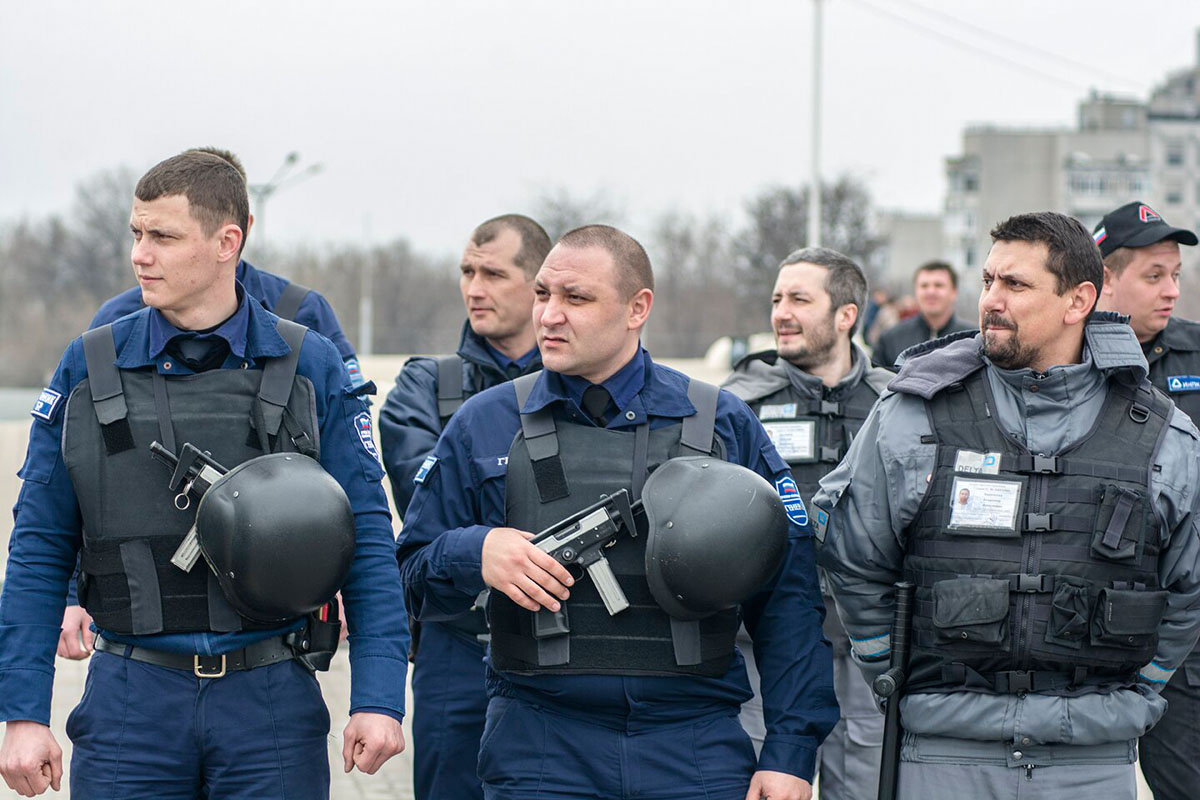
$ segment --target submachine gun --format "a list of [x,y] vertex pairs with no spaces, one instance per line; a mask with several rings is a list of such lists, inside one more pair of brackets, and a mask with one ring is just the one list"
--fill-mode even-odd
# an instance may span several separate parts
[[901,749],[902,729],[899,708],[904,686],[907,679],[914,594],[914,584],[910,582],[898,582],[896,586],[895,608],[890,638],[891,651],[888,670],[874,679],[873,690],[885,703],[885,721],[882,745],[882,756],[877,800],[894,800],[897,796]]
[[[585,570],[593,582],[609,614],[615,615],[629,608],[629,603],[603,553],[604,549],[613,545],[623,531],[630,537],[638,536],[634,515],[642,509],[641,501],[631,504],[627,490],[621,489],[549,527],[533,537],[531,543],[569,569],[575,567]],[[570,630],[565,607],[556,612],[543,608],[535,614],[533,636],[539,639],[568,634]]]
[[[178,457],[156,440],[150,444],[151,455],[173,471],[167,487],[176,492],[173,505],[181,511],[189,510],[193,501],[200,503],[207,491],[230,471],[207,452],[185,442]],[[339,604],[335,598],[307,616],[304,627],[287,635],[286,642],[296,652],[296,660],[311,672],[328,670],[340,641],[341,624],[339,614]],[[170,560],[173,565],[185,572],[191,571],[204,551],[197,527],[194,522]]]

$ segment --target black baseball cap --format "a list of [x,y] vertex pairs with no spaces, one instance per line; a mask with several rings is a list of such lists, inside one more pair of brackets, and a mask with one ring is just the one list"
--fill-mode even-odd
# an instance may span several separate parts
[[1104,258],[1120,247],[1144,247],[1170,238],[1183,245],[1194,246],[1200,242],[1195,233],[1186,229],[1173,227],[1167,224],[1159,214],[1149,206],[1139,201],[1132,201],[1105,215],[1093,230],[1093,238]]

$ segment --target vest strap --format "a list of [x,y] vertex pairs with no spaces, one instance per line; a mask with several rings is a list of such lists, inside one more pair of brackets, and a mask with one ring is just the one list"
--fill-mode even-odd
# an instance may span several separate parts
[[687,397],[696,409],[696,413],[683,419],[680,442],[682,446],[697,455],[710,455],[712,451],[716,414],[720,390],[717,386],[696,380],[690,380],[687,389]]
[[163,630],[163,618],[159,583],[153,555],[148,542],[144,540],[132,540],[121,543],[119,550],[124,573],[128,584],[132,630],[133,635],[145,635],[158,633]]
[[284,288],[272,312],[282,319],[289,321],[294,321],[303,301],[312,290],[300,284],[290,281]]
[[111,323],[84,333],[82,338],[89,383],[89,388],[98,422],[100,423],[106,451],[109,456],[131,449],[135,446],[127,418],[127,407],[119,373],[115,363],[117,358]]
[[544,504],[567,497],[570,492],[559,452],[559,443],[554,420],[548,407],[529,414],[520,413],[520,409],[524,406],[537,380],[537,373],[518,377],[511,382],[516,394],[517,406],[540,500]]
[[457,355],[441,356],[436,359],[437,375],[437,391],[438,413],[444,427],[446,422],[458,409],[464,401],[463,378],[463,360]]
[[153,385],[156,413],[159,427],[161,444],[170,452],[174,454],[178,453],[173,424],[171,420],[170,408],[165,377],[156,371],[153,376]]
[[[281,357],[268,360],[264,368],[257,398],[257,404],[261,410],[261,417],[266,429],[259,431],[260,440],[278,435],[283,419],[284,412],[291,394],[304,337],[308,329],[304,326],[281,318],[277,323],[277,331],[290,349],[289,353]],[[269,448],[264,448],[264,452],[269,452]]]

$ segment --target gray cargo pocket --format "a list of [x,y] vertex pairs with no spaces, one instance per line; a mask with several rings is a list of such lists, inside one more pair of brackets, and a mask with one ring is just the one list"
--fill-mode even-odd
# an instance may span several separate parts
[[1104,486],[1094,524],[1091,548],[1096,555],[1107,560],[1121,562],[1134,560],[1140,556],[1143,535],[1147,528],[1147,506],[1145,494],[1110,484]]
[[933,621],[937,640],[947,642],[968,642],[1000,645],[1008,640],[1009,581],[986,578],[958,578],[936,582],[933,587],[934,610]]
[[1048,642],[1075,649],[1079,649],[1088,633],[1089,621],[1089,614],[1091,607],[1087,585],[1072,583],[1060,576],[1056,581],[1051,602],[1050,618],[1045,637]]
[[1165,590],[1146,591],[1106,588],[1100,591],[1098,601],[1092,616],[1091,629],[1091,641],[1095,643],[1127,648],[1150,648],[1152,654],[1169,593]]

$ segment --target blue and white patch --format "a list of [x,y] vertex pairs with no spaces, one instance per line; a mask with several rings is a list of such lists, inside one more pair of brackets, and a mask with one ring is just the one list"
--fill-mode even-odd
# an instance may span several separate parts
[[425,480],[438,460],[436,456],[430,455],[424,461],[415,475],[414,480],[414,484],[423,484]]
[[43,420],[49,422],[62,398],[62,394],[47,387],[42,390],[31,411],[32,416]]
[[759,418],[763,420],[774,419],[791,419],[796,417],[798,412],[798,405],[795,403],[787,403],[783,404],[766,404],[762,405],[759,411]]
[[378,462],[382,463],[373,439],[371,418],[369,412],[362,412],[355,417],[354,421],[354,425],[364,449]]
[[362,374],[361,367],[357,358],[353,357],[344,360],[345,366],[351,380],[352,386],[356,388],[360,386],[365,382]]
[[808,514],[804,503],[794,479],[788,475],[776,480],[776,489],[783,502],[786,513],[790,520],[799,526],[806,526],[808,522]]
[[824,543],[829,521],[829,513],[818,507],[816,507],[814,515],[814,523],[815,535],[818,541]]
[[1168,376],[1167,383],[1168,392],[1176,393],[1180,393],[1200,391],[1200,376],[1190,375]]

